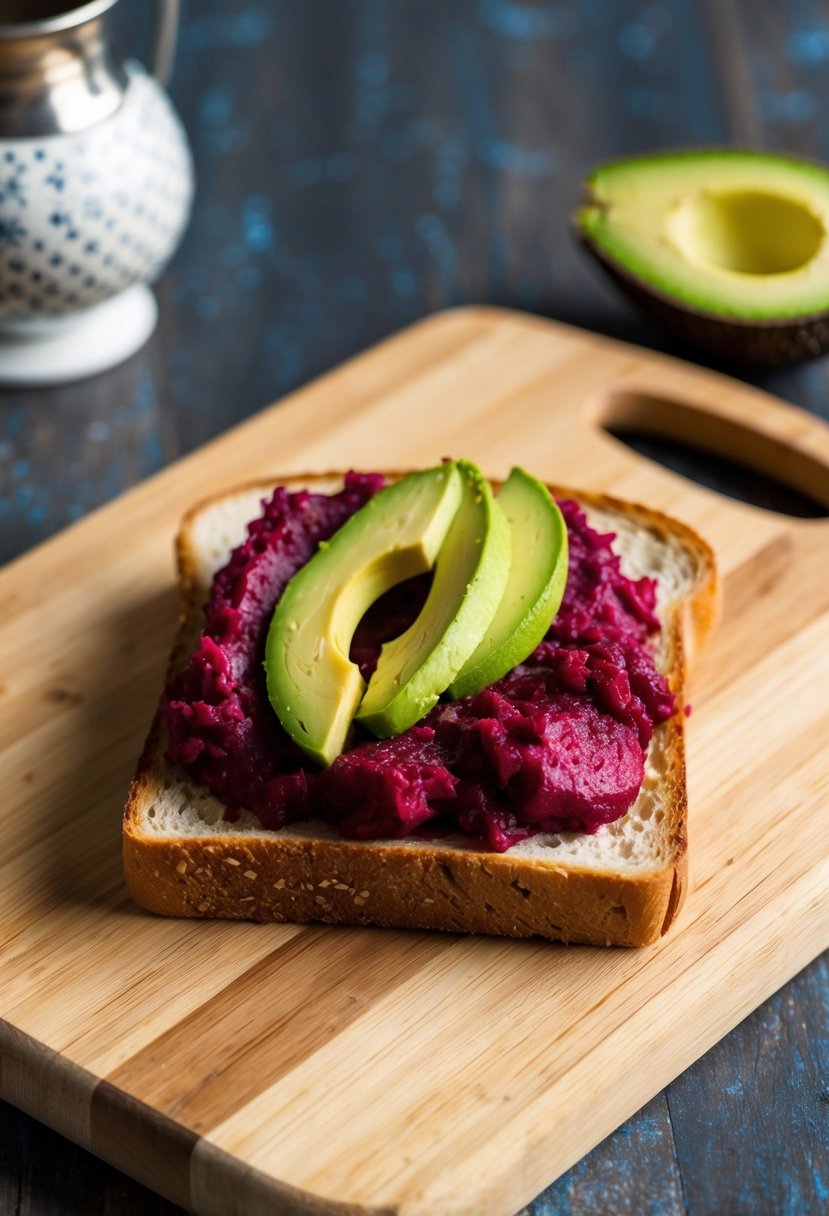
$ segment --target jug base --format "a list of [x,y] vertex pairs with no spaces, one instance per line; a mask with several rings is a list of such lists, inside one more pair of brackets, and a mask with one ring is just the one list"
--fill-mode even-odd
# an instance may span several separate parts
[[144,284],[136,284],[115,296],[80,312],[61,317],[0,323],[0,386],[17,387],[56,385],[92,376],[118,365],[141,348],[149,338],[157,324],[158,308],[153,292]]

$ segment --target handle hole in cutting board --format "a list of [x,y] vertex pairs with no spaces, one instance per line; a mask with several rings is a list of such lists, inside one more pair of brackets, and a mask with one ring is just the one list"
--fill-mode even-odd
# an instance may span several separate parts
[[663,399],[647,394],[619,392],[604,397],[598,409],[591,409],[592,418],[605,432],[633,450],[696,483],[737,500],[794,518],[829,518],[829,468],[818,459],[739,423],[677,400]]

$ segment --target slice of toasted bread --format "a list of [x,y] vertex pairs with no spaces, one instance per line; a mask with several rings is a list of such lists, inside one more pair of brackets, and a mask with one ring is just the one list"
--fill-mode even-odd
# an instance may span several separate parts
[[[658,583],[658,610],[663,627],[655,642],[657,666],[666,673],[677,699],[678,713],[656,728],[647,754],[644,784],[628,814],[593,834],[539,834],[499,854],[472,849],[463,837],[352,842],[322,821],[294,824],[278,831],[264,830],[251,812],[230,823],[219,800],[165,759],[164,726],[157,715],[132,784],[124,816],[124,868],[129,889],[137,903],[158,914],[299,922],[314,921],[529,936],[600,945],[645,945],[667,931],[682,901],[686,882],[686,792],[683,735],[685,665],[712,628],[716,607],[716,573],[711,549],[688,527],[651,510],[603,496],[551,487],[556,496],[576,498],[599,530],[616,532],[615,548],[629,577],[652,576]],[[182,589],[180,623],[169,670],[174,673],[187,661],[202,628],[202,611],[214,574],[225,564],[277,481],[242,487],[198,505],[185,516],[176,544]],[[342,476],[334,474],[284,478],[278,484],[325,493],[341,488]]]

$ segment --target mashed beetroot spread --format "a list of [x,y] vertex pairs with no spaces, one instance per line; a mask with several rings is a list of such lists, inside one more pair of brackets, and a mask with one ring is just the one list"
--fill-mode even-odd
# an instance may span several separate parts
[[[200,643],[186,667],[169,684],[161,707],[168,734],[168,759],[185,767],[224,802],[231,818],[243,807],[252,810],[266,828],[277,829],[297,820],[323,816],[350,839],[391,838],[462,830],[473,843],[500,852],[537,831],[593,831],[624,814],[638,795],[644,775],[644,757],[654,726],[674,713],[674,698],[648,651],[648,638],[659,628],[654,581],[626,579],[611,548],[612,535],[597,534],[575,502],[560,503],[568,527],[569,571],[565,597],[546,637],[527,660],[491,687],[463,700],[438,704],[425,719],[401,736],[379,741],[355,729],[353,745],[324,772],[314,767],[283,730],[268,701],[262,664],[265,636],[276,601],[295,572],[384,482],[379,475],[350,473],[341,492],[332,496],[277,490],[213,584]],[[383,644],[414,621],[428,590],[428,578],[420,578],[392,591],[370,610],[356,634],[351,656],[368,678]]]

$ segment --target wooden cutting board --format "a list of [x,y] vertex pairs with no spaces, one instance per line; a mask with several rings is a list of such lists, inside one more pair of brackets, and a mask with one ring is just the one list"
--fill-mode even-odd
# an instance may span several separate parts
[[[0,745],[4,786],[0,818],[0,1095],[170,1197],[205,1214],[315,1213],[510,1214],[533,1197],[829,944],[829,575],[829,520],[793,520],[732,502],[649,463],[603,432],[600,424],[635,425],[731,452],[829,502],[829,427],[754,390],[678,362],[545,321],[484,308],[438,314],[264,412],[18,561],[0,575]],[[724,614],[718,634],[696,668],[688,743],[692,888],[675,931],[655,948],[630,951],[391,931],[163,920],[140,913],[123,891],[119,856],[120,810],[159,690],[176,615],[171,542],[180,514],[195,498],[246,479],[309,470],[425,465],[447,454],[470,456],[495,476],[519,462],[546,479],[635,498],[691,522],[715,546],[724,578]]]

